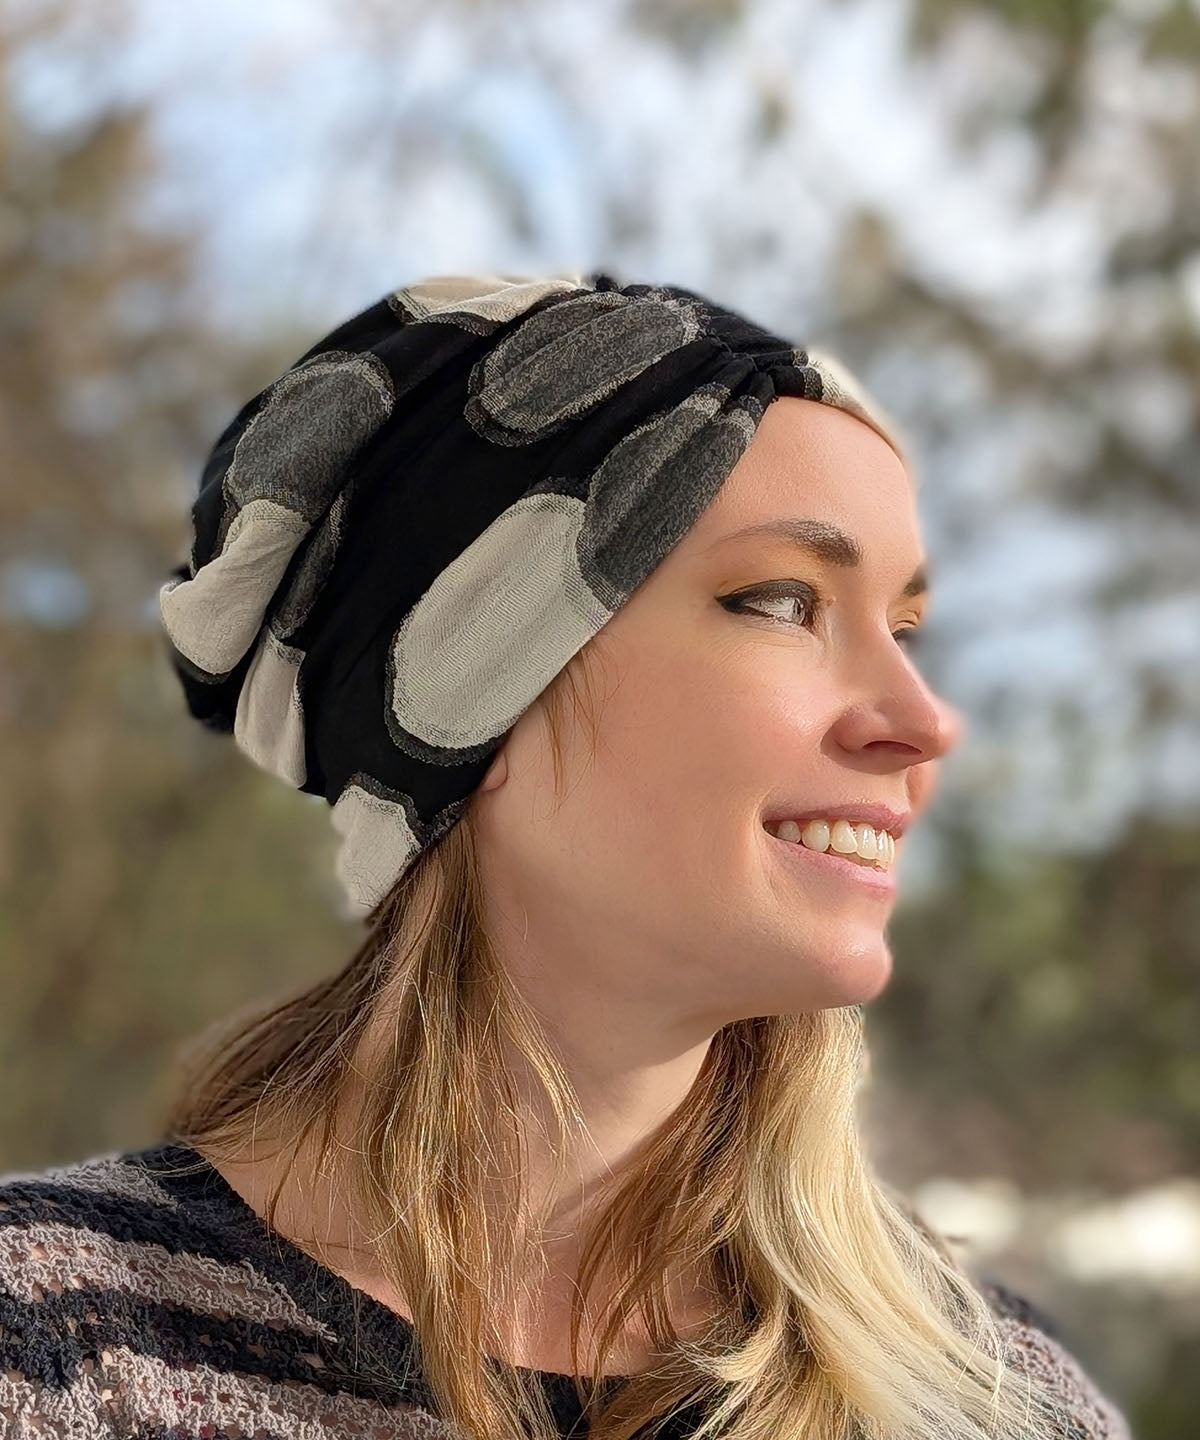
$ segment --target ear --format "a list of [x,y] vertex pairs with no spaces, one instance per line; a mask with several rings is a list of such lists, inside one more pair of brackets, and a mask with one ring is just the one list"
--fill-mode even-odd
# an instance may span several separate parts
[[507,776],[507,758],[503,746],[495,755],[477,790],[486,791],[496,788],[503,784]]

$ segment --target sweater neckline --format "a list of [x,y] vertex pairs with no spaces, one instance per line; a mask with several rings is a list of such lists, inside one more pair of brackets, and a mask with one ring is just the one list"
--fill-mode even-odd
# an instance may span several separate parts
[[[120,1160],[140,1166],[163,1188],[183,1202],[202,1224],[237,1233],[238,1245],[252,1261],[294,1294],[306,1310],[340,1336],[358,1334],[360,1351],[387,1361],[394,1373],[396,1355],[404,1355],[409,1379],[403,1388],[429,1406],[433,1399],[420,1376],[414,1323],[327,1266],[268,1224],[202,1153],[188,1145],[168,1138],[141,1150],[124,1152]],[[544,1388],[557,1414],[577,1418],[581,1410],[572,1375],[505,1363],[528,1384]],[[617,1386],[632,1377],[612,1374],[604,1376],[604,1388]]]

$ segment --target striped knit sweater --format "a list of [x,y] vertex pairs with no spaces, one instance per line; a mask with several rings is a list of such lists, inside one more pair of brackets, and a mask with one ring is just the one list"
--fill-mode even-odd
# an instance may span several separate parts
[[[0,1175],[0,1436],[5,1440],[316,1440],[448,1440],[456,1432],[440,1418],[421,1377],[412,1324],[326,1268],[271,1228],[196,1150],[165,1140],[145,1150],[100,1156],[36,1173]],[[987,1282],[985,1291],[1002,1320],[1014,1360],[1053,1382],[1071,1418],[1052,1440],[1131,1440],[1126,1421],[1063,1345],[1046,1317],[1009,1289]],[[569,1376],[525,1372],[546,1388],[563,1437],[586,1434]],[[695,1416],[670,1432],[675,1438],[690,1435]]]

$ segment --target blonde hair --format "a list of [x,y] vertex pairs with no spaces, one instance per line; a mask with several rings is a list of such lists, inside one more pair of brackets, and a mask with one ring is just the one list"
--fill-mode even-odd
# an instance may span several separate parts
[[[1029,1374],[1013,1369],[989,1302],[943,1242],[870,1167],[857,1130],[855,1106],[866,1057],[861,1006],[738,1020],[717,1031],[686,1101],[636,1153],[612,1198],[588,1225],[569,1325],[578,1398],[589,1409],[589,1440],[624,1440],[676,1409],[696,1418],[696,1440],[949,1440],[1028,1440],[1053,1434],[1057,1405]],[[300,1144],[317,1130],[319,1163],[371,1236],[378,1269],[411,1305],[423,1376],[442,1417],[479,1440],[555,1440],[559,1433],[540,1393],[508,1364],[490,1364],[513,1295],[525,1296],[514,1216],[527,1213],[517,1099],[502,1059],[504,1042],[529,1063],[558,1122],[558,1180],[579,1106],[568,1077],[483,934],[474,832],[469,812],[412,866],[367,919],[368,936],[338,975],[206,1032],[167,1117],[168,1131],[213,1159],[234,1151],[259,1124]],[[351,1145],[334,1144],[333,1121],[358,1041],[386,1003],[387,1052],[370,1076]],[[681,1257],[710,1277],[720,1316],[698,1335],[676,1335],[668,1309],[667,1284]],[[615,1387],[605,1375],[605,1358],[630,1323],[645,1326],[658,1363]],[[586,669],[586,647],[542,694],[560,789],[562,690],[581,712],[575,672]],[[579,1354],[584,1305],[602,1270],[614,1282],[593,1353]],[[266,1209],[273,1224],[278,1188]]]

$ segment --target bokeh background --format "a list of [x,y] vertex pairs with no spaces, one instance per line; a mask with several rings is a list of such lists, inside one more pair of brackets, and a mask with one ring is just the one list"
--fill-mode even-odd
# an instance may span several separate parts
[[773,328],[839,353],[914,435],[934,589],[920,665],[969,722],[902,866],[893,981],[868,1010],[873,1061],[862,1104],[877,1166],[979,1263],[1038,1302],[1146,1440],[1195,1436],[1200,1418],[1200,0],[437,0],[212,0],[190,8],[165,0],[7,0],[0,26],[0,1170],[29,1168],[153,1142],[183,1039],[240,1004],[336,969],[359,935],[338,913],[327,805],[281,786],[187,716],[157,629],[157,586],[186,551],[187,515],[207,449],[238,407],[340,320],[417,275],[477,268],[506,274],[589,266],[708,291]]

